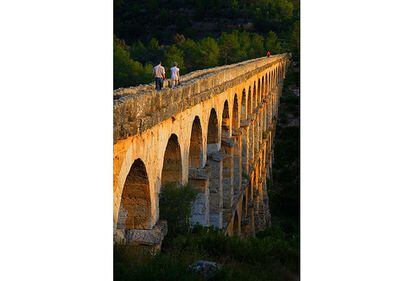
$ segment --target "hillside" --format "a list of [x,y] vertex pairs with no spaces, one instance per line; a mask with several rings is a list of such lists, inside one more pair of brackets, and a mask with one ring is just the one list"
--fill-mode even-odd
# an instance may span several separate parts
[[168,70],[173,62],[178,62],[182,74],[192,71],[264,56],[268,49],[273,53],[291,52],[295,61],[299,59],[299,2],[295,0],[279,0],[241,1],[233,0],[217,1],[199,1],[191,0],[165,1],[145,0],[141,1],[123,0],[114,0],[114,88],[125,87],[152,82],[152,67],[161,60]]

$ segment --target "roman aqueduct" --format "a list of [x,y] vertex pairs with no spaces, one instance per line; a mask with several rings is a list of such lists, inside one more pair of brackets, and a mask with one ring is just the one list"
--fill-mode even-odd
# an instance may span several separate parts
[[174,89],[166,88],[155,92],[153,85],[141,85],[137,87],[114,90],[114,147],[113,204],[114,242],[119,243],[154,245],[160,244],[166,232],[166,222],[159,220],[159,195],[162,191],[162,186],[170,182],[188,183],[197,189],[198,194],[192,208],[192,223],[217,227],[229,235],[251,235],[270,224],[270,215],[268,207],[266,179],[271,176],[273,153],[273,146],[279,98],[282,90],[284,76],[290,61],[289,53],[246,61],[241,63],[192,72],[182,77],[180,86]]

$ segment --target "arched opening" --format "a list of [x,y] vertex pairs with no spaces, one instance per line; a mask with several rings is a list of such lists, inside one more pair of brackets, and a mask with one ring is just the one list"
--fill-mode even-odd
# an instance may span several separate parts
[[233,152],[233,165],[234,169],[233,174],[234,174],[233,185],[234,186],[233,191],[233,196],[234,200],[233,201],[237,198],[240,193],[241,187],[241,180],[242,160],[241,156],[242,144],[242,139],[239,133],[239,126],[238,99],[237,95],[234,95],[233,103],[232,118],[232,125],[234,145]]
[[227,99],[224,104],[224,106],[222,116],[222,139],[228,138],[232,137],[230,135],[230,122],[229,107]]
[[273,81],[273,70],[272,70],[269,75],[269,92],[272,88],[273,84],[272,85]]
[[243,195],[242,207],[241,222],[241,233],[243,236],[247,234],[248,230],[248,225],[249,221],[248,214],[247,195],[246,197],[247,190],[246,188],[246,193]]
[[227,99],[224,104],[222,115],[222,133],[221,137],[222,143],[221,142],[222,148],[223,157],[222,164],[222,173],[223,201],[224,223],[231,223],[231,210],[233,202],[233,187],[234,171],[233,162],[234,144],[230,138],[230,122],[229,107]]
[[275,86],[277,86],[278,82],[278,69],[276,66],[275,73]]
[[[261,144],[260,141],[261,141],[260,128],[260,112],[258,112],[256,116],[255,123],[255,128],[254,132],[255,136],[255,143],[254,141],[255,149],[255,153],[257,153]],[[253,159],[255,159],[254,157]]]
[[182,170],[181,151],[177,135],[172,134],[169,139],[164,155],[164,158],[161,179],[161,185],[164,186],[169,183],[181,183],[182,179]]
[[141,159],[136,159],[131,167],[125,182],[121,198],[120,211],[119,209],[117,228],[122,229],[149,229],[150,227],[151,202],[150,197],[149,181],[145,165]]
[[237,94],[234,95],[233,103],[232,120],[232,126],[233,130],[238,128],[239,126],[238,106],[238,101]]
[[278,84],[280,84],[281,78],[281,68],[279,65],[278,70]]
[[274,71],[274,86],[277,86],[277,66]]
[[199,177],[197,171],[199,171],[199,168],[203,168],[203,140],[202,129],[200,119],[197,115],[193,122],[190,140],[189,156],[188,173],[188,184],[197,191],[197,194],[195,200],[192,205],[191,218],[191,224],[194,225],[199,224],[204,226],[208,226],[209,222],[209,207],[208,196],[206,193],[206,189],[208,181],[207,179]]
[[214,227],[221,228],[223,223],[223,202],[222,198],[223,194],[222,181],[222,161],[216,161],[219,159],[215,159],[214,154],[220,149],[219,136],[219,131],[217,115],[215,109],[212,109],[210,113],[207,135],[207,163],[206,167],[208,172],[209,182],[209,224]]
[[[250,114],[252,113],[252,96],[251,87],[249,87],[249,89],[247,99],[247,113]],[[255,86],[253,89],[253,92],[255,92]]]
[[254,106],[255,108],[258,104],[258,97],[256,96],[260,95],[261,90],[262,86],[262,84],[259,78],[258,82],[258,86],[257,93],[255,90],[254,95]]
[[[242,133],[242,148],[241,146],[242,151],[242,155],[241,159],[242,163],[242,171],[247,173],[247,164],[248,158],[247,160],[248,150],[248,131],[246,127],[242,127],[243,132]],[[241,111],[241,115],[242,119],[246,119],[249,108],[249,101],[248,97],[250,96],[250,86],[249,89],[249,96],[246,97],[246,92],[244,88],[242,94]]]
[[264,84],[265,80],[264,82],[264,76],[262,76],[262,90],[260,94],[260,101],[264,95],[265,91],[264,92],[265,89]]
[[218,121],[216,112],[214,108],[213,108],[210,113],[207,135],[207,152],[208,154],[215,151],[218,151],[219,147],[219,138]]
[[271,89],[271,80],[272,80],[271,76],[271,72],[269,72],[267,77],[268,81],[267,80],[268,88],[267,93],[268,95]]
[[232,233],[234,236],[238,236],[239,234],[239,218],[238,213],[236,210],[234,217],[233,224],[233,228]]
[[[248,147],[249,154],[248,159],[249,157],[249,165],[251,164],[254,158],[254,149],[256,140],[256,136],[254,135],[255,131],[256,124],[254,122],[249,126],[248,130],[250,131],[248,132],[249,138],[249,149]],[[247,170],[250,170],[250,166],[249,169]]]
[[241,109],[241,119],[245,119],[247,116],[247,112],[246,105],[247,107],[246,100],[246,92],[244,88],[242,92]]
[[200,120],[198,116],[196,116],[193,122],[190,141],[189,162],[189,167],[192,168],[198,168],[202,166],[202,131],[201,124]]
[[244,220],[246,218],[247,212],[247,198],[246,194],[248,191],[247,189],[246,192],[243,196],[242,207],[242,219]]

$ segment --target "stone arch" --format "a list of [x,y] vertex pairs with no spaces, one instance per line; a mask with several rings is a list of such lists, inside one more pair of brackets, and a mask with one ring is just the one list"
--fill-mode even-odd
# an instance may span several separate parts
[[262,81],[261,79],[262,83],[262,90],[260,94],[260,101],[261,99],[264,95],[265,90],[265,86],[264,81],[265,83],[264,78],[264,76],[262,76]]
[[[247,114],[251,114],[252,112],[252,96],[251,87],[249,87],[249,89],[247,99]],[[253,93],[255,90],[255,86],[253,89]]]
[[232,118],[232,128],[233,134],[232,138],[234,142],[233,153],[233,170],[234,168],[233,175],[234,175],[233,182],[233,195],[232,195],[235,199],[238,198],[238,194],[240,194],[242,177],[241,170],[242,172],[242,160],[241,156],[242,152],[242,139],[240,134],[239,123],[239,109],[238,96],[234,95],[233,103]]
[[229,104],[227,100],[226,100],[224,104],[222,115],[222,132],[221,130],[222,135],[222,139],[225,138],[229,138],[231,137],[230,132],[231,125],[230,122]]
[[254,158],[254,148],[256,140],[255,129],[256,125],[255,122],[252,122],[248,128],[249,144],[248,142],[249,147],[248,149],[249,153],[248,157],[249,161],[249,170],[250,168],[250,164]]
[[161,185],[163,186],[167,184],[172,182],[181,183],[182,181],[182,168],[181,151],[177,135],[172,134],[169,139],[164,154],[163,166],[162,170],[161,179]]
[[277,67],[275,67],[274,72],[274,78],[275,82],[274,80],[274,86],[277,86]]
[[202,129],[200,119],[197,115],[194,119],[191,132],[190,144],[189,157],[189,168],[199,168],[202,166],[203,156],[203,148],[202,150],[203,145],[202,138]]
[[239,106],[237,94],[235,94],[234,97],[233,102],[232,119],[232,130],[238,129],[239,125],[239,112],[238,108]]
[[249,196],[248,199],[251,202],[253,202],[254,198],[255,180],[256,180],[255,177],[256,176],[254,170],[254,168],[250,174],[250,180],[248,196]]
[[244,220],[246,218],[247,212],[247,196],[246,194],[248,191],[246,188],[246,193],[245,193],[243,194],[242,207],[242,219]]
[[244,88],[242,91],[241,108],[241,119],[243,119],[247,118],[247,104],[246,91]]
[[269,92],[272,88],[273,78],[273,70],[271,70],[269,74]]
[[281,78],[281,67],[279,64],[278,69],[278,84],[280,84]]
[[207,152],[208,154],[219,150],[220,145],[219,142],[219,128],[217,115],[216,110],[212,107],[210,114],[208,123],[207,136]]
[[269,93],[272,87],[272,83],[271,85],[272,79],[272,74],[270,71],[268,74],[268,91]]
[[[257,111],[254,122],[254,143],[253,141],[254,146],[255,156],[257,151],[258,152],[260,145],[261,136],[260,135],[260,121],[261,123],[260,116],[260,111]],[[254,157],[253,159],[255,159]],[[263,88],[263,85],[262,86]]]
[[254,97],[254,101],[253,101],[255,105],[254,106],[255,108],[258,104],[258,96],[260,96],[261,90],[263,86],[260,80],[260,77],[258,81],[258,87],[256,92],[255,90]]
[[[240,129],[242,129],[241,140],[241,153],[242,171],[246,173],[247,173],[246,164],[247,166],[248,157],[247,159],[248,151],[248,131],[245,126]],[[242,92],[241,111],[241,115],[244,120],[245,118],[246,120],[249,107],[249,103],[248,96],[246,98],[246,91],[244,88]],[[250,86],[249,88],[249,93],[250,91]]]
[[248,216],[248,206],[247,197],[246,192],[247,194],[247,188],[246,191],[243,196],[242,206],[241,211],[241,234],[244,235],[242,236],[247,235],[249,219]]
[[237,210],[236,210],[233,221],[233,224],[232,235],[238,236],[240,232],[239,229],[239,216]]
[[219,125],[216,110],[212,107],[210,114],[208,126],[207,137],[207,163],[206,167],[208,172],[209,184],[209,204],[209,224],[214,227],[221,228],[223,224],[223,199],[222,170],[223,165],[222,160],[219,155],[215,156],[215,155],[219,150],[221,146],[220,144]]
[[150,189],[147,171],[144,162],[140,159],[135,160],[130,169],[124,185],[123,191],[121,197],[120,209],[118,215],[117,228],[122,229],[151,229],[151,210]]
[[247,174],[248,170],[248,158],[249,152],[248,147],[249,134],[248,136],[249,131],[244,128],[243,129],[242,140],[242,144],[241,151],[242,151],[241,155],[242,169],[242,173]]
[[223,156],[222,165],[222,175],[223,201],[224,223],[231,223],[231,211],[233,203],[233,189],[234,169],[233,160],[234,146],[234,142],[230,138],[230,121],[229,104],[227,99],[224,104],[222,115],[222,130],[221,141],[222,149],[221,151]]

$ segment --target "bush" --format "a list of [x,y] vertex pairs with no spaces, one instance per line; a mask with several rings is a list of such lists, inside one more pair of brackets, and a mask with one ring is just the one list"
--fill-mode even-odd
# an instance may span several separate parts
[[175,237],[179,234],[187,233],[190,229],[190,220],[192,203],[195,198],[197,193],[196,190],[189,186],[190,185],[183,186],[176,183],[170,183],[165,186],[163,186],[161,192],[159,200],[160,214],[160,219],[167,220],[168,226],[168,231],[167,238],[171,238]]
[[163,254],[153,257],[149,257],[145,260],[137,261],[131,261],[116,262],[114,265],[114,281],[128,281],[147,280],[168,281],[172,280],[189,281],[200,281],[203,279],[199,275],[188,270],[188,264],[184,261],[168,254]]

